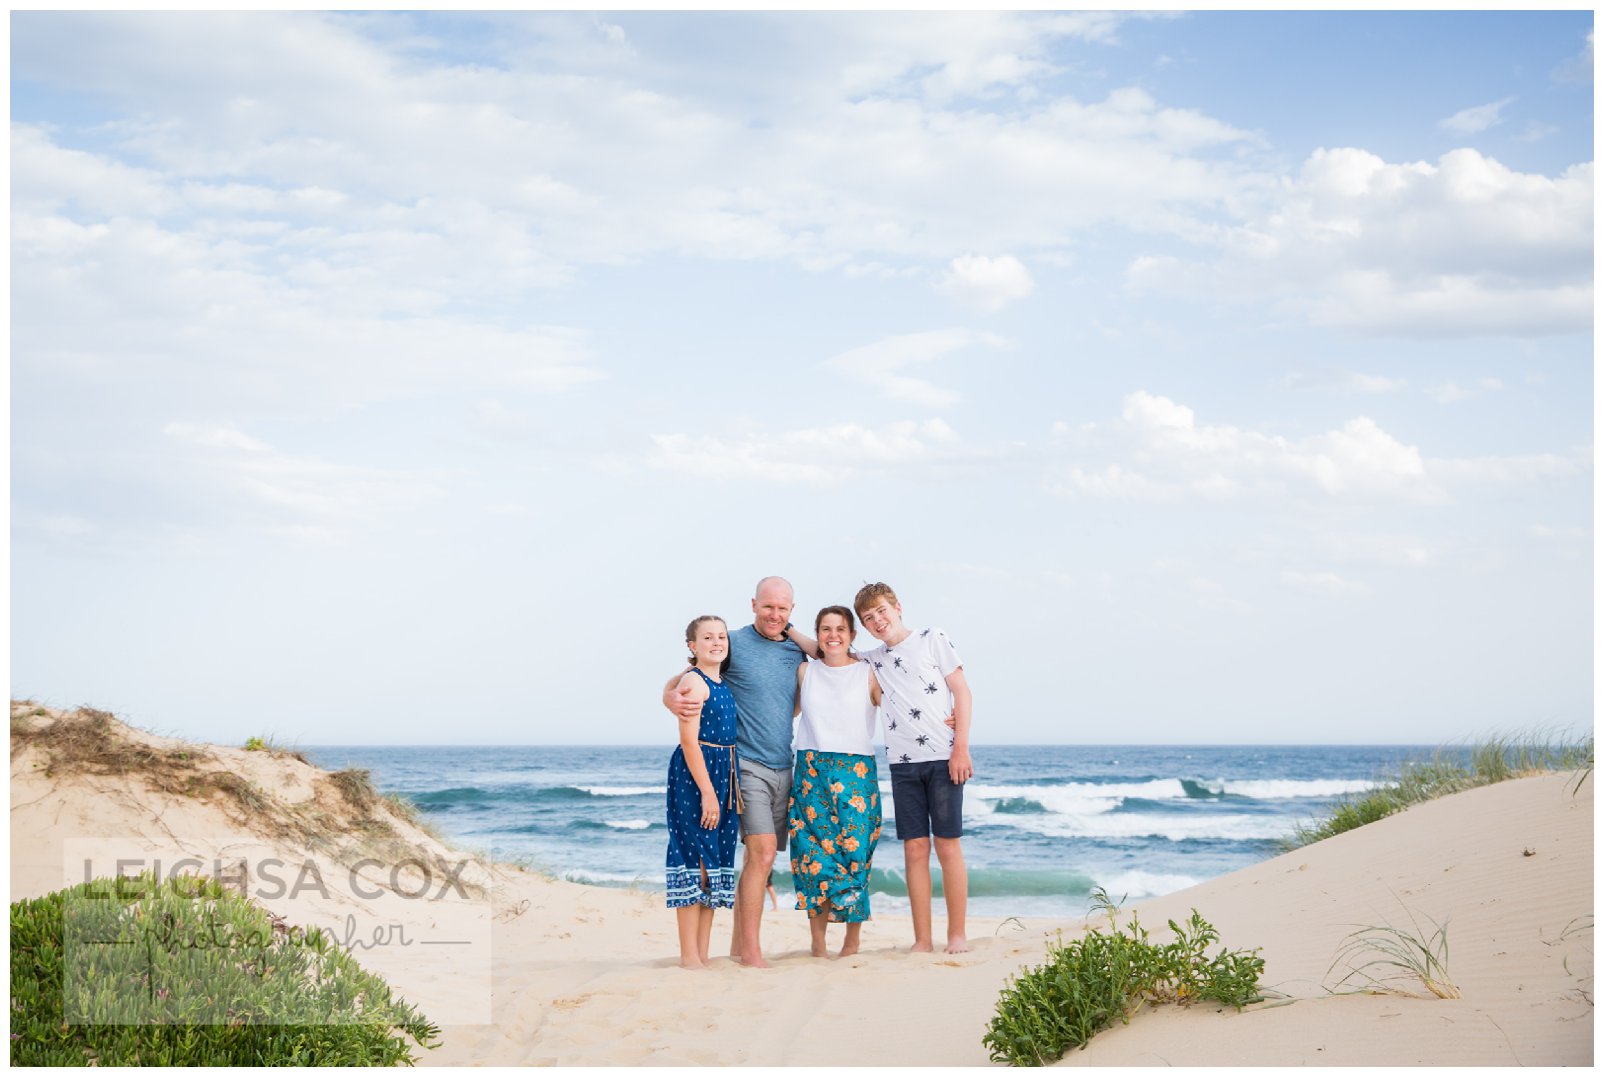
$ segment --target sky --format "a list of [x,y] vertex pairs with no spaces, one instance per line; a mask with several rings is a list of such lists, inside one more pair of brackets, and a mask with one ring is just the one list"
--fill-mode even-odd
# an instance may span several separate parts
[[908,624],[947,630],[974,689],[974,743],[1444,743],[1495,732],[1591,731],[1593,707],[1593,23],[1591,11],[1363,13],[12,13],[11,18],[11,682],[13,698],[104,708],[149,729],[229,744],[257,734],[310,744],[673,744],[661,685],[681,667],[685,623],[707,612],[744,626],[757,579],[778,573],[795,584],[798,626],[877,579],[897,589]]

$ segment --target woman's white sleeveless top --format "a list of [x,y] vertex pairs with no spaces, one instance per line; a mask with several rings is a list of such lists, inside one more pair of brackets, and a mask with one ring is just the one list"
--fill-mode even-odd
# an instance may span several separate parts
[[801,713],[796,733],[796,749],[873,756],[876,710],[869,696],[870,665],[860,659],[847,666],[831,667],[819,660],[809,660],[801,685]]

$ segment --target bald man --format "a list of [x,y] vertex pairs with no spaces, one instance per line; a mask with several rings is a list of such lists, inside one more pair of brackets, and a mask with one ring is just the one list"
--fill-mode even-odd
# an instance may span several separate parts
[[[752,602],[754,623],[730,633],[730,665],[725,677],[737,706],[737,746],[742,807],[741,829],[745,852],[736,891],[731,955],[747,967],[768,968],[759,943],[765,890],[777,853],[787,848],[787,813],[793,770],[793,726],[798,667],[817,651],[815,640],[790,627],[795,592],[785,579],[773,575],[759,581]],[[677,673],[664,688],[663,704],[679,718],[695,718],[702,705],[676,689],[681,675]]]

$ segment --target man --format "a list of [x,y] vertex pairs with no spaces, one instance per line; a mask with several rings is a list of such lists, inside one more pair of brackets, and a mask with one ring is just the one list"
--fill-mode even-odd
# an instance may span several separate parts
[[[793,772],[792,736],[797,687],[797,669],[816,648],[814,640],[790,627],[795,592],[785,579],[772,576],[759,581],[752,603],[754,623],[730,634],[730,665],[725,677],[737,706],[738,781],[742,800],[741,829],[745,853],[737,884],[731,955],[748,968],[769,968],[761,951],[760,934],[763,900],[776,854],[787,847],[787,812]],[[679,718],[696,718],[701,705],[677,690],[678,674],[664,687],[663,704]]]

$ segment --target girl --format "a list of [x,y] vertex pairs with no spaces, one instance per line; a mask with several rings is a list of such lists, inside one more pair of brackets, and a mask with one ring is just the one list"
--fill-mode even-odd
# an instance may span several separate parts
[[827,956],[826,925],[832,921],[848,924],[840,957],[858,952],[862,923],[870,917],[869,884],[872,855],[882,828],[873,735],[880,688],[870,666],[849,652],[856,631],[853,613],[844,606],[821,609],[815,623],[820,659],[799,667],[795,778],[789,809],[791,864],[798,909],[808,912],[813,956]]
[[667,797],[667,906],[676,910],[682,969],[706,969],[714,908],[734,908],[734,859],[740,809],[735,757],[736,707],[722,676],[729,666],[729,645],[726,622],[715,616],[701,616],[685,629],[692,666],[681,679],[680,688],[690,688],[691,698],[703,704],[699,716],[679,719],[679,743],[669,763]]

